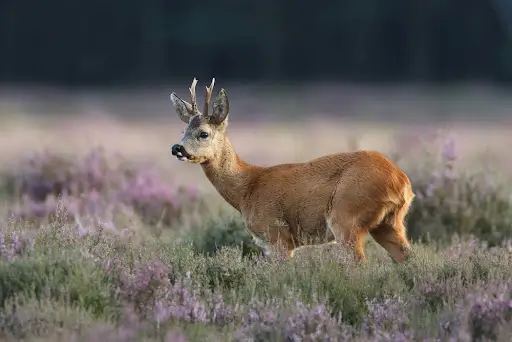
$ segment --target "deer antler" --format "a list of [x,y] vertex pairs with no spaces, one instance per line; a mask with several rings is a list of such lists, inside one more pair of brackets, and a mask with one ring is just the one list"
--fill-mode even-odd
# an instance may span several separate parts
[[205,101],[203,113],[203,116],[208,116],[209,107],[212,93],[213,91],[215,80],[213,77],[210,87],[205,87],[206,89]]
[[196,89],[197,80],[195,77],[192,82],[191,87],[189,88],[191,100],[192,112],[194,116],[197,112],[197,105],[195,87]]

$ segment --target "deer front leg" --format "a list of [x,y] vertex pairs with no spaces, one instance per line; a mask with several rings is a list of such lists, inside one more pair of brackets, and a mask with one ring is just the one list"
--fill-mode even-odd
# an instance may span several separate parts
[[276,223],[265,223],[265,221],[260,221],[257,223],[246,223],[247,228],[253,237],[255,244],[262,248],[267,256],[271,255],[271,251],[283,255],[284,259],[288,259],[292,257],[295,246],[286,224]]
[[269,256],[270,254],[270,250],[266,243],[262,241],[259,237],[252,233],[251,233],[254,244],[262,249],[265,256]]

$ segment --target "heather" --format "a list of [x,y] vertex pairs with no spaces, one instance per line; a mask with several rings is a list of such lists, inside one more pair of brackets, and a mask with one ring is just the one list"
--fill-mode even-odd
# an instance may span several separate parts
[[191,185],[168,180],[156,168],[101,148],[94,148],[81,155],[62,154],[50,149],[19,158],[13,166],[4,170],[0,178],[0,192],[3,203],[0,225],[0,340],[51,341],[417,341],[509,341],[512,336],[512,206],[507,178],[479,159],[469,168],[458,150],[457,141],[449,136],[418,138],[413,147],[399,135],[392,158],[410,174],[416,196],[407,223],[414,250],[411,260],[401,265],[393,263],[383,249],[371,240],[367,240],[368,264],[356,264],[338,244],[300,250],[292,260],[282,260],[278,254],[266,255],[250,238],[239,215],[218,200],[213,204],[211,198]]

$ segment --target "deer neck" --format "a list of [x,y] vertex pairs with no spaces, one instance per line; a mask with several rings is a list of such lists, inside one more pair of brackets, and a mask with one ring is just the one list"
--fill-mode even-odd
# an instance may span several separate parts
[[258,168],[245,162],[238,156],[228,138],[226,136],[222,148],[217,156],[208,162],[201,164],[204,172],[209,180],[221,196],[232,206],[237,210],[240,211],[241,202],[248,189],[251,177],[251,173]]

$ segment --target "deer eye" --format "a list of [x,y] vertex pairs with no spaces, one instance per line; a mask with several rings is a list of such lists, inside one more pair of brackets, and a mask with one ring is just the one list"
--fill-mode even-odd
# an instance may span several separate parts
[[199,137],[199,138],[204,139],[208,138],[209,136],[209,134],[207,132],[204,131],[200,132]]

